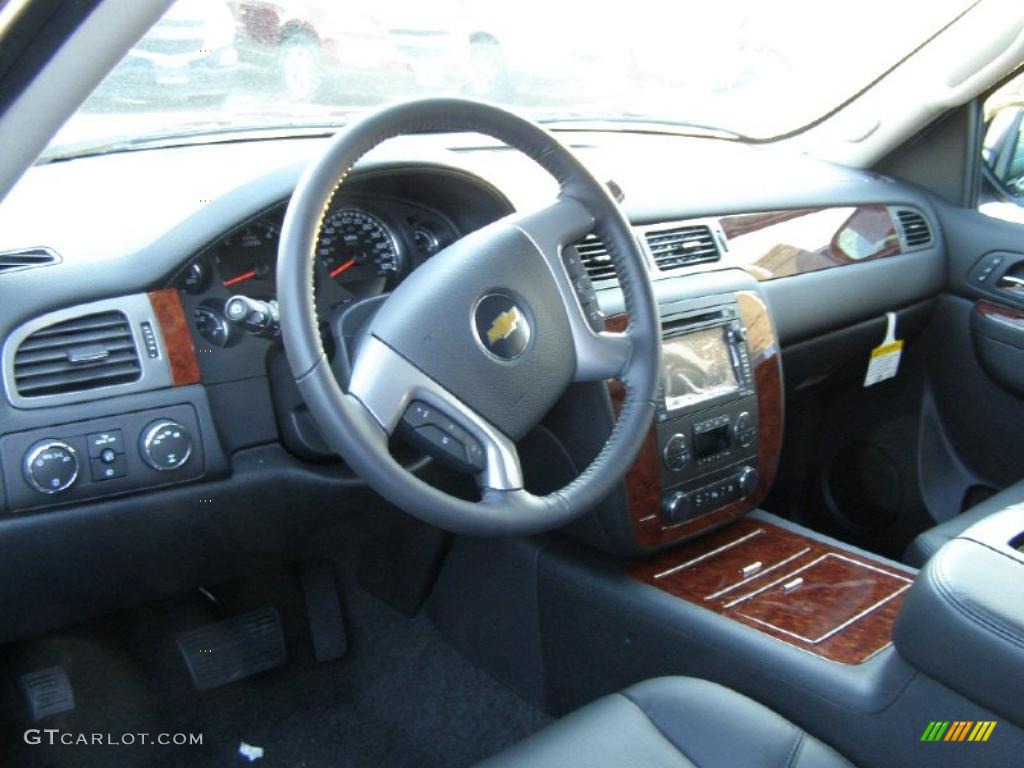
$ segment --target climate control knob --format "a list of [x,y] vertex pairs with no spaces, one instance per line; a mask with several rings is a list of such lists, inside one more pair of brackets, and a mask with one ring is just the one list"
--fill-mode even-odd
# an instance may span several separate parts
[[182,467],[190,458],[192,451],[192,442],[188,431],[179,423],[169,419],[161,419],[147,425],[142,432],[139,446],[142,457],[149,466],[158,471],[171,471]]
[[26,481],[38,492],[50,495],[60,493],[73,485],[79,474],[79,465],[76,451],[67,443],[55,440],[45,440],[31,447],[25,455],[24,464],[24,473]]
[[742,496],[747,497],[753,494],[757,488],[759,479],[757,471],[754,467],[748,466],[744,466],[737,475],[737,479]]
[[678,524],[690,518],[693,508],[693,502],[692,495],[682,491],[677,491],[663,501],[662,518],[665,524],[670,525]]

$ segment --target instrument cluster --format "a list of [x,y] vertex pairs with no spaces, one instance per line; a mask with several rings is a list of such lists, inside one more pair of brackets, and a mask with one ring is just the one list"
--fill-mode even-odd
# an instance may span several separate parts
[[[325,216],[316,248],[315,272],[317,308],[323,315],[339,305],[387,292],[419,265],[461,236],[452,223],[441,213],[406,201],[376,197],[340,199]],[[280,204],[238,227],[191,261],[175,282],[181,291],[202,301],[193,303],[192,319],[197,333],[214,347],[231,347],[246,331],[259,335],[264,326],[269,333],[276,325],[275,265],[286,205]]]

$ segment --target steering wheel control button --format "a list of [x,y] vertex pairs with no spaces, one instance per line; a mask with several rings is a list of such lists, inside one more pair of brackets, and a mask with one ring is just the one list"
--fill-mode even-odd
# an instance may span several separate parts
[[434,408],[418,401],[416,401],[409,405],[403,417],[403,424],[412,429],[425,425],[434,423],[439,417]]
[[479,441],[448,417],[431,406],[420,401],[414,401],[407,409],[402,420],[402,425],[407,435],[413,443],[431,455],[460,470],[474,473],[482,471],[485,465],[483,448]]
[[681,433],[676,433],[667,442],[663,451],[663,459],[667,468],[672,471],[679,471],[685,468],[691,462],[691,456],[687,439],[685,435]]
[[24,466],[25,479],[32,488],[41,493],[50,495],[59,493],[71,487],[75,482],[79,473],[79,465],[76,451],[69,444],[55,440],[45,440],[31,447],[25,455]]
[[510,362],[522,356],[528,348],[532,335],[532,329],[526,313],[511,296],[501,293],[492,293],[484,296],[477,303],[473,312],[473,320],[477,340],[484,351],[494,359],[504,362]]
[[419,428],[414,432],[421,440],[435,449],[434,453],[440,457],[445,457],[458,462],[464,462],[466,457],[464,447],[456,438],[439,427],[431,424]]
[[125,454],[116,454],[108,449],[102,457],[90,459],[92,480],[98,482],[124,477],[127,475],[127,466]]
[[192,453],[192,443],[190,435],[182,425],[170,419],[161,419],[151,423],[144,428],[140,437],[140,453],[145,462],[152,468],[159,471],[170,471],[178,469],[185,465]]
[[112,451],[116,454],[123,454],[125,451],[122,431],[120,429],[97,433],[87,435],[88,450],[90,458],[98,458],[107,451]]

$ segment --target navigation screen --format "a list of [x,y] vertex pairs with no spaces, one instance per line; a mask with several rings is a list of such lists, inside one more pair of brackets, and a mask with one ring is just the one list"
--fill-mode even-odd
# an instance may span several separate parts
[[739,386],[728,346],[724,334],[725,329],[720,326],[666,339],[663,343],[663,380],[666,410],[672,411],[737,390]]

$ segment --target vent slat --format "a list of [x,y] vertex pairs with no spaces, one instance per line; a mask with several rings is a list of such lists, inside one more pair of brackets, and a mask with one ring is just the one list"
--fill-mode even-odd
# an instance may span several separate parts
[[896,214],[905,243],[908,247],[913,248],[926,246],[932,242],[932,234],[926,218],[920,212],[910,209],[899,209]]
[[26,338],[15,351],[14,372],[16,389],[21,396],[28,397],[70,393],[137,381],[142,376],[142,365],[127,316],[118,310],[70,319],[36,331]]
[[19,385],[19,393],[24,397],[33,397],[82,391],[115,384],[130,383],[138,380],[140,372],[138,366],[124,366],[122,370],[104,370],[100,372],[94,372],[89,376],[82,376],[72,379],[66,375],[56,375],[43,379],[35,380],[24,385]]
[[0,274],[9,271],[19,270],[36,267],[46,266],[56,263],[60,260],[56,253],[44,248],[30,248],[21,250],[0,253]]
[[32,352],[57,348],[59,349],[88,344],[104,343],[112,343],[131,339],[130,333],[125,329],[111,329],[98,331],[70,334],[63,336],[50,336],[37,339],[33,336],[32,340],[24,342],[19,349],[19,353]]
[[65,321],[43,329],[34,333],[33,337],[44,337],[79,331],[115,327],[125,327],[124,316],[119,312],[114,312],[106,312]]
[[65,358],[60,360],[37,362],[27,364],[19,363],[19,381],[26,381],[34,377],[62,372],[82,371],[99,366],[107,366],[123,362],[138,362],[134,349],[125,349],[110,354],[101,360],[93,363],[76,365],[71,363]]
[[[16,357],[16,363],[20,366],[27,366],[59,360],[66,360],[68,347],[52,346],[46,348],[26,351],[20,347]],[[109,354],[113,354],[126,350],[134,352],[135,348],[133,340],[126,335],[123,341],[115,340],[104,345]]]
[[689,225],[658,231],[648,231],[644,237],[657,267],[661,270],[673,269],[694,264],[715,261],[721,257],[719,246],[710,228],[706,225]]
[[611,257],[603,243],[596,235],[589,235],[586,239],[579,243],[575,247],[589,277],[593,280],[611,280],[617,277]]

